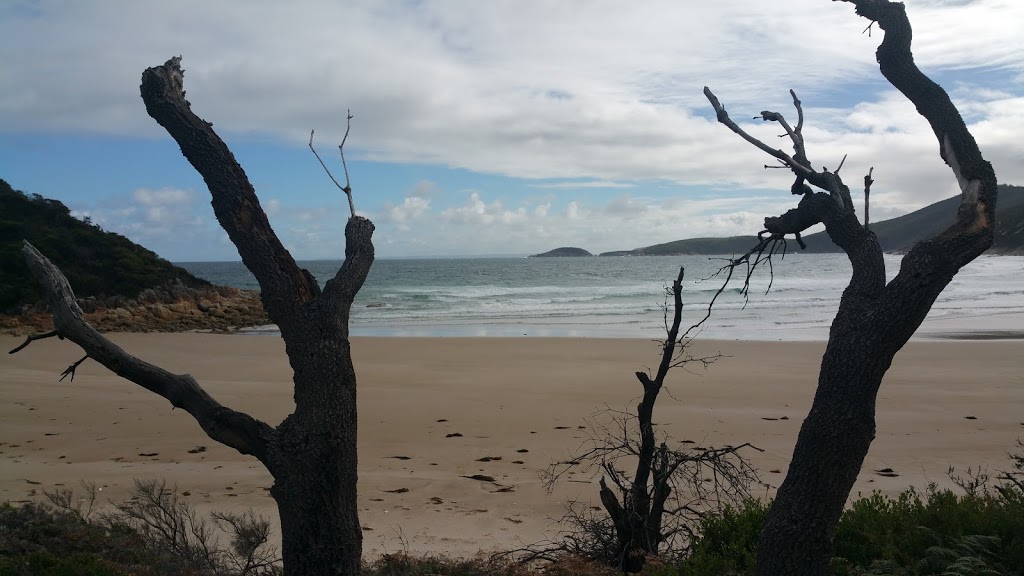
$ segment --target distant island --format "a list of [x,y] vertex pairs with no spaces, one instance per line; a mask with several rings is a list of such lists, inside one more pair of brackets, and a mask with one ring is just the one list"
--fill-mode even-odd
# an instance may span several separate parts
[[[954,216],[960,201],[959,195],[938,202],[903,216],[870,224],[871,230],[876,234],[883,251],[890,253],[905,252],[917,242],[934,236],[953,223]],[[740,254],[745,252],[757,243],[757,237],[752,235],[720,238],[691,238],[627,250],[619,250],[600,253],[601,257],[622,256],[657,256]],[[988,253],[1006,255],[1024,255],[1024,186],[1000,185],[996,215],[996,223],[994,243]],[[807,246],[806,253],[838,253],[842,250],[832,242],[824,231],[802,237]],[[578,248],[560,248],[535,256],[590,256],[591,252]],[[790,247],[791,251],[802,251],[793,241]]]
[[530,257],[591,257],[594,255],[585,249],[574,247],[561,247],[544,253],[532,255]]

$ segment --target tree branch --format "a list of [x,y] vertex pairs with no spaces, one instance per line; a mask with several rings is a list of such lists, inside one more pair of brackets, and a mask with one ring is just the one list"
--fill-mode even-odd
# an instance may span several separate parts
[[774,149],[747,133],[732,120],[717,98],[707,86],[705,86],[703,92],[713,107],[716,112],[717,120],[729,128],[734,132],[758,148],[781,161],[796,173],[808,176],[813,172],[810,167],[801,164],[780,149]]
[[886,288],[878,318],[887,318],[897,313],[909,320],[893,327],[897,349],[910,338],[927,314],[935,300],[959,269],[987,250],[993,243],[997,192],[997,180],[991,164],[984,159],[976,142],[945,90],[925,75],[915,64],[911,50],[912,30],[904,5],[886,0],[841,0],[854,4],[857,14],[877,23],[884,32],[884,38],[876,52],[880,70],[889,82],[909,99],[931,126],[939,144],[940,157],[950,166],[961,190],[961,201],[953,224],[932,239],[920,242],[904,257],[900,271]]
[[[53,314],[56,335],[78,344],[85,351],[86,357],[71,365],[63,374],[73,376],[75,368],[87,358],[92,358],[116,374],[167,399],[174,407],[183,409],[193,416],[210,438],[236,449],[243,454],[250,454],[258,458],[274,473],[267,457],[267,445],[275,433],[270,426],[246,414],[229,409],[218,403],[189,375],[177,375],[132,356],[103,336],[84,320],[82,311],[67,280],[60,270],[25,240],[22,251],[28,266],[43,289]],[[20,350],[34,339],[30,339],[16,350]]]
[[174,57],[161,66],[149,68],[143,72],[141,92],[147,111],[177,142],[184,155],[204,179],[212,196],[212,204],[216,217],[238,250],[243,262],[260,283],[262,300],[269,316],[285,332],[289,327],[289,319],[300,304],[314,298],[318,291],[314,281],[298,267],[273,230],[244,171],[226,145],[212,129],[212,124],[201,119],[192,112],[185,95],[180,57]]
[[864,200],[865,204],[864,209],[864,226],[865,230],[869,230],[869,198],[871,186],[874,182],[872,177],[873,171],[873,167],[871,167],[868,174],[864,176]]
[[[792,170],[796,177],[790,191],[802,197],[797,207],[780,216],[765,218],[765,229],[759,236],[759,243],[743,256],[731,260],[723,269],[729,271],[722,289],[727,285],[736,266],[746,264],[747,272],[743,292],[745,296],[751,275],[760,263],[767,262],[770,268],[776,244],[791,233],[803,249],[805,245],[800,235],[811,226],[824,222],[829,237],[850,257],[854,273],[853,292],[874,299],[881,291],[885,284],[884,265],[877,239],[860,225],[857,219],[850,191],[836,172],[815,172],[807,159],[802,136],[803,120],[802,105],[794,91],[790,91],[799,117],[797,129],[793,129],[779,113],[762,111],[763,120],[779,122],[793,141],[796,157],[791,157],[780,150],[774,150],[745,132],[730,120],[723,106],[709,88],[705,87],[703,92],[715,110],[718,121],[760,149],[770,154]],[[813,192],[808,183],[829,192],[828,194]],[[770,244],[768,256],[762,259],[763,254]],[[766,238],[762,237],[765,232],[771,234]],[[752,263],[750,257],[756,254]]]
[[352,191],[344,153],[344,146],[347,140],[351,126],[351,121],[354,117],[349,110],[347,113],[347,122],[345,134],[339,148],[345,176],[346,184],[343,188],[326,165],[313,146],[313,139],[314,131],[311,130],[308,146],[315,156],[329,177],[338,189],[342,191],[346,194],[350,209],[350,216],[355,218],[356,214],[354,206]]
[[352,191],[350,183],[349,174],[347,168],[347,163],[344,154],[344,146],[347,140],[351,126],[351,121],[353,117],[349,108],[346,112],[347,117],[346,130],[342,141],[339,146],[339,151],[341,158],[345,175],[346,183],[344,190],[348,198],[352,218],[356,216],[355,210],[352,197]]
[[86,360],[90,357],[86,355],[79,360],[73,363],[66,369],[62,373],[59,381],[63,381],[66,377],[70,376],[70,381],[68,382],[73,382],[74,377],[78,366],[82,364]]
[[14,354],[27,347],[31,342],[52,337],[57,337],[63,339],[56,330],[49,332],[31,335],[27,336],[25,341],[20,345],[8,352],[10,354]]

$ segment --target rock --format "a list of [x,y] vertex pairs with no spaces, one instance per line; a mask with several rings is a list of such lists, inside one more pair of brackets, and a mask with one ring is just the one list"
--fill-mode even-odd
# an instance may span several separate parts
[[150,311],[153,316],[162,320],[171,320],[176,316],[169,309],[164,306],[160,304],[156,304],[151,307]]

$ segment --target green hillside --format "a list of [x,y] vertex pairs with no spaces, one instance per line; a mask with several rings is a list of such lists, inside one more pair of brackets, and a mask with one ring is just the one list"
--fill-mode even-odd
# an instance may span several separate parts
[[[952,224],[960,199],[957,195],[900,217],[872,223],[871,228],[876,234],[883,250],[887,252],[896,252],[908,249],[916,242],[932,237]],[[1024,187],[1008,185],[999,185],[995,239],[991,252],[1002,254],[1024,254]],[[691,238],[629,250],[602,253],[601,256],[723,254],[742,254],[757,243],[757,236],[737,236],[725,238]],[[841,251],[823,231],[803,237],[807,247],[806,252],[815,253],[837,252]],[[789,249],[796,251],[800,248],[793,242]]]
[[13,312],[23,304],[34,304],[42,298],[39,288],[31,277],[21,253],[22,240],[26,239],[62,269],[78,297],[135,296],[143,290],[160,286],[177,279],[189,287],[209,286],[208,282],[195,277],[143,247],[118,234],[103,231],[100,227],[73,217],[67,207],[59,201],[15,190],[5,181],[0,178],[0,313]]
[[[871,224],[871,228],[875,233],[884,251],[891,252],[907,250],[915,243],[934,236],[953,223],[960,197],[956,196],[941,201],[900,217]],[[999,185],[996,220],[996,236],[992,251],[999,253],[1006,253],[1024,248],[1024,213],[1021,209],[1024,205],[1024,187],[1008,185]],[[839,252],[840,250],[823,231],[803,238],[807,244],[807,252]]]
[[724,238],[694,238],[681,240],[649,246],[633,250],[601,253],[601,256],[641,255],[682,255],[705,254],[720,254],[743,253],[756,244],[757,240],[756,236],[736,236]]

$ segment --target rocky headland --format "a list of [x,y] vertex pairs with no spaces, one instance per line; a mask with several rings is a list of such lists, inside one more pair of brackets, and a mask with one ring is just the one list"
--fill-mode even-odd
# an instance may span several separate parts
[[[271,323],[264,310],[258,292],[223,286],[188,287],[179,281],[174,281],[159,288],[142,290],[134,299],[121,296],[105,298],[89,297],[77,299],[86,320],[101,332],[172,332],[195,331],[230,332],[246,327],[266,325]],[[19,313],[0,315],[0,333],[22,335],[53,330],[52,317],[43,304],[23,307]]]

